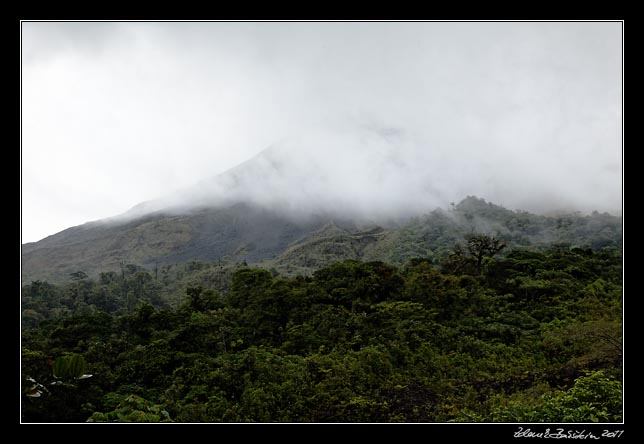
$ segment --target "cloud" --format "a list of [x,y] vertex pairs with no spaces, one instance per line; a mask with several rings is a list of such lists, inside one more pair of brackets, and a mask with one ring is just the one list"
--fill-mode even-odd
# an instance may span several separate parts
[[182,189],[199,194],[193,186],[251,158],[269,146],[281,169],[260,168],[236,189],[237,196],[270,204],[278,198],[299,209],[316,205],[384,213],[419,211],[473,194],[513,208],[544,211],[560,208],[621,212],[621,23],[224,23],[23,23],[23,239],[31,240],[75,224],[120,213],[139,202],[165,196]]

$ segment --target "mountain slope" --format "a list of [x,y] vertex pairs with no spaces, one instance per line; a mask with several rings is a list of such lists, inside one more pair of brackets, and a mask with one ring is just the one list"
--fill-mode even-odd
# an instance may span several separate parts
[[119,271],[122,264],[137,264],[148,268],[197,260],[230,263],[248,262],[289,275],[310,272],[338,261],[349,259],[378,260],[400,265],[417,256],[441,261],[466,234],[474,232],[494,235],[506,241],[510,249],[518,247],[539,248],[556,242],[595,248],[612,247],[621,249],[622,237],[621,218],[606,214],[545,216],[513,211],[475,197],[468,197],[448,210],[437,209],[424,216],[412,218],[398,225],[380,226],[327,214],[301,218],[249,204],[237,204],[216,208],[202,208],[179,214],[159,212],[128,221],[99,221],[71,228],[38,242],[22,245],[22,278],[24,283],[36,280],[62,281],[68,279],[70,272],[83,271],[92,277],[107,271]]
[[448,210],[437,209],[423,216],[411,218],[405,223],[393,228],[384,229],[379,227],[368,230],[342,230],[332,226],[328,226],[292,245],[270,264],[283,274],[308,273],[342,259],[353,259],[367,261],[383,261],[401,266],[413,258],[429,258],[439,263],[452,252],[455,245],[462,242],[468,233],[481,233],[498,237],[507,243],[509,251],[514,248],[524,248],[541,249],[557,243],[599,249],[607,247],[620,249],[622,244],[622,219],[608,214],[595,213],[585,216],[578,214],[547,216],[518,211],[513,211],[470,195]]
[[120,263],[132,263],[149,267],[183,262],[193,259],[208,261],[220,260],[256,262],[274,257],[291,243],[306,234],[319,228],[322,223],[314,219],[299,221],[285,218],[274,212],[249,205],[238,204],[227,207],[196,210],[182,215],[157,213],[126,222],[94,222],[71,228],[35,243],[25,244],[22,250],[22,279],[27,282],[37,279],[55,281],[67,278],[70,272],[83,271],[90,275],[96,275],[101,272],[120,270]]
[[274,267],[285,274],[292,274],[299,271],[304,273],[333,264],[339,260],[363,260],[367,259],[369,248],[382,241],[387,237],[392,235],[393,231],[379,227],[363,230],[356,229],[352,230],[338,227],[332,220],[322,228],[289,247],[276,258],[273,262]]

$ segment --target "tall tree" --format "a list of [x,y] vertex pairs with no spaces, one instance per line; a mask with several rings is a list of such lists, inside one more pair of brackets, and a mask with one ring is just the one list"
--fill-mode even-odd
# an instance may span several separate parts
[[475,259],[476,265],[476,273],[481,275],[483,258],[486,257],[493,257],[505,248],[506,244],[501,240],[482,234],[466,234],[467,249],[470,255]]

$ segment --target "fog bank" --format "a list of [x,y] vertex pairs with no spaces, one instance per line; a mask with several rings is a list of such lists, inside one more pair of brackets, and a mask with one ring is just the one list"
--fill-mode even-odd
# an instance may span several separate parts
[[22,23],[23,132],[22,149],[23,242],[34,240],[72,225],[121,213],[142,201],[158,200],[189,205],[210,201],[243,199],[269,206],[281,205],[299,213],[329,208],[379,216],[420,212],[473,194],[510,208],[544,212],[562,209],[621,213],[622,191],[622,59],[622,23],[367,23],[123,23]]

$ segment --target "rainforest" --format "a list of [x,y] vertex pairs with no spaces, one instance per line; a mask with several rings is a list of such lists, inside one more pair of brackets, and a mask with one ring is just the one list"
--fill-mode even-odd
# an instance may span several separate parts
[[55,284],[37,280],[22,287],[22,421],[27,422],[584,422],[620,422],[622,417],[622,245],[603,242],[601,247],[556,243],[534,247],[521,246],[493,235],[469,232],[442,258],[414,257],[397,266],[383,261],[342,260],[309,273],[283,277],[277,270],[241,263],[191,261],[158,271],[126,263],[119,272],[103,272],[93,279],[81,271],[70,274],[66,282]]

